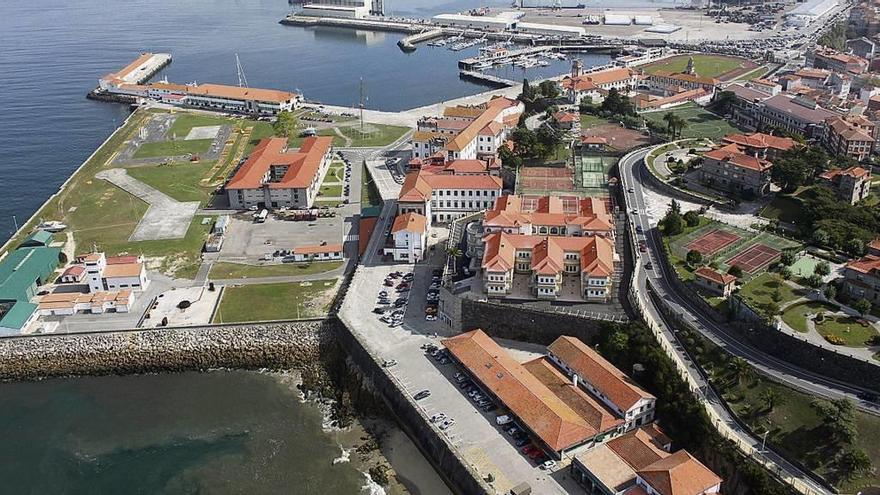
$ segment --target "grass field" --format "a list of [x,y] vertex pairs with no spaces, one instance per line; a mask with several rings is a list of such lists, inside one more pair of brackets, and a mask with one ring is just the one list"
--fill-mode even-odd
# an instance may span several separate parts
[[685,71],[690,57],[694,58],[694,67],[695,71],[699,76],[716,78],[721,75],[741,67],[747,60],[726,56],[703,54],[693,54],[676,56],[665,59],[642,66],[642,69],[649,74],[655,74],[659,72],[681,72]]
[[738,129],[722,118],[692,103],[689,103],[672,109],[646,113],[642,116],[665,128],[666,124],[662,117],[667,113],[671,112],[685,120],[688,125],[681,130],[681,138],[700,138],[719,139],[728,134],[740,132]]
[[224,291],[214,322],[221,323],[295,319],[320,316],[325,314],[332,299],[332,290],[336,284],[336,280],[320,280],[306,283],[292,283],[260,284],[231,287],[227,287]]
[[[371,130],[372,132],[361,134],[359,125],[344,127],[339,127],[340,132],[352,140],[350,147],[377,147],[386,146],[392,143],[404,135],[410,129],[406,127],[370,123],[365,125],[365,130]],[[336,136],[334,139],[334,146],[341,146],[345,145],[344,140]]]
[[149,185],[175,199],[182,202],[193,201],[198,201],[205,205],[209,201],[213,187],[200,187],[199,182],[209,174],[215,163],[214,161],[196,163],[186,162],[175,162],[171,164],[128,168],[127,171],[129,175]]
[[584,130],[594,126],[607,124],[611,122],[601,117],[595,115],[587,114],[580,114],[580,121],[581,129]]
[[789,285],[776,274],[765,272],[749,281],[741,287],[740,294],[751,306],[762,309],[772,302],[774,293],[778,290],[780,298],[776,303],[780,305],[796,300],[806,295],[806,291],[802,289],[795,289]]
[[783,313],[782,320],[798,332],[808,332],[807,318],[820,312],[824,312],[824,317],[821,322],[813,320],[816,330],[832,344],[853,347],[865,347],[867,341],[877,335],[877,330],[873,325],[861,325],[858,318],[843,314],[831,314],[836,312],[840,309],[836,305],[815,301],[794,304]]
[[142,144],[133,155],[133,158],[145,158],[168,157],[180,156],[190,154],[196,154],[208,152],[213,141],[212,139],[204,139],[186,140],[180,139],[173,141],[150,142]]
[[782,315],[782,320],[789,326],[798,332],[805,333],[808,331],[807,320],[808,315],[814,315],[820,312],[834,312],[839,310],[838,306],[832,304],[816,301],[809,301],[792,305],[785,310]]
[[221,262],[213,265],[210,272],[210,277],[214,279],[237,279],[267,277],[308,275],[328,272],[342,267],[343,261],[329,261],[331,262],[295,263],[287,263],[267,265],[253,265]]
[[325,197],[323,198],[332,197],[341,197],[343,192],[343,186],[340,184],[336,184],[332,185],[324,185],[320,186],[319,193],[319,197]]

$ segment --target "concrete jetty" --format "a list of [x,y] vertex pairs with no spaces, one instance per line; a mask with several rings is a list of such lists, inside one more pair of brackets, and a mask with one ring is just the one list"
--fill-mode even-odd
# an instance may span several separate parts
[[416,48],[415,44],[445,36],[443,29],[434,29],[432,30],[428,30],[409,36],[398,41],[398,46],[404,51],[414,51]]
[[519,85],[522,82],[518,82],[488,74],[477,71],[459,70],[459,77],[462,79],[471,80],[489,85],[493,87],[510,87]]

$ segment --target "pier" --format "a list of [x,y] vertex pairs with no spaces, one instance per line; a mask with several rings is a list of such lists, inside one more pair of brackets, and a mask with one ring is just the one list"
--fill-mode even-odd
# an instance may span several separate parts
[[434,29],[425,31],[409,36],[398,41],[398,46],[405,51],[414,51],[416,48],[415,44],[445,36],[444,29]]
[[483,73],[478,71],[460,70],[459,75],[460,79],[472,80],[494,87],[514,87],[522,83],[488,74]]
[[479,57],[472,57],[463,59],[458,62],[459,68],[467,71],[471,70],[478,64],[485,62],[496,64],[500,64],[511,61],[523,56],[547,53],[554,51],[554,47],[542,46],[544,47],[531,47],[514,50],[510,50],[502,54]]

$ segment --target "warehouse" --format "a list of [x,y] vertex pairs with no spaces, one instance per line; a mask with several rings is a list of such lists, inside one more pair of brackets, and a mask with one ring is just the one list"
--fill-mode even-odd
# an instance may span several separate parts
[[796,27],[804,27],[816,21],[830,12],[838,6],[838,0],[810,0],[800,5],[786,14],[786,25]]
[[524,33],[537,34],[552,36],[579,37],[584,35],[584,29],[576,26],[570,26],[519,22],[516,26],[516,31]]
[[37,292],[39,286],[43,285],[53,274],[58,263],[60,251],[58,248],[44,247],[20,248],[9,253],[0,264],[0,334],[6,335],[19,333],[36,319],[36,305],[30,302]]
[[606,13],[604,16],[604,25],[630,25],[632,22],[632,16],[628,15]]
[[516,27],[516,19],[512,19],[504,17],[475,16],[456,14],[441,14],[433,17],[433,20],[438,24],[444,27],[455,27],[471,29],[480,29],[498,31],[502,31]]

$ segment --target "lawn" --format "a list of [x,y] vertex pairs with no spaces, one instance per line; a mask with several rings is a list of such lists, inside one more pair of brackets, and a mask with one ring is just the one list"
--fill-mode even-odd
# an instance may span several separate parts
[[685,55],[676,56],[644,65],[642,68],[647,74],[655,74],[659,72],[671,72],[680,73],[686,70],[689,58],[693,57],[695,71],[699,76],[716,78],[735,69],[742,67],[746,60],[732,57],[716,55],[700,54],[689,54]]
[[298,319],[325,315],[332,298],[332,292],[336,285],[337,280],[319,280],[310,282],[263,284],[225,287],[220,304],[214,319],[214,323],[224,323]]
[[795,304],[789,307],[783,312],[782,319],[788,326],[799,332],[805,333],[808,331],[807,320],[807,315],[814,315],[820,312],[834,312],[839,310],[839,307],[831,304],[817,301],[810,301]]
[[589,114],[580,114],[580,121],[581,129],[584,130],[594,126],[607,124],[611,122],[601,117],[595,115]]
[[765,218],[778,220],[782,222],[793,223],[797,223],[797,221],[802,215],[802,205],[800,200],[790,196],[778,195],[760,210],[759,215]]
[[542,166],[547,164],[563,162],[567,162],[571,155],[571,151],[567,143],[559,143],[547,158],[529,158],[523,160],[523,166],[527,167],[532,166]]
[[778,289],[780,300],[775,302],[781,306],[789,302],[794,301],[806,295],[806,290],[793,288],[776,274],[765,272],[749,281],[742,286],[739,294],[754,307],[759,308],[766,308],[769,303],[773,302],[773,295]]
[[341,197],[343,192],[343,186],[340,184],[335,184],[333,185],[322,185],[319,190],[319,197],[323,196],[324,198],[331,197]]
[[213,187],[202,187],[199,182],[208,175],[216,162],[208,161],[195,163],[189,162],[179,162],[143,167],[134,167],[126,169],[129,175],[147,184],[181,202],[196,201],[206,204],[210,198]]
[[380,193],[365,165],[363,165],[362,175],[361,198],[361,206],[362,210],[366,207],[372,207],[374,208],[381,207],[383,203]]
[[204,139],[186,140],[181,139],[172,141],[150,142],[140,145],[132,158],[146,158],[167,157],[184,156],[182,155],[204,153],[209,150],[213,141],[212,139]]
[[722,118],[692,103],[689,103],[672,109],[643,113],[644,117],[665,128],[666,124],[662,117],[667,113],[673,113],[685,120],[687,124],[681,131],[681,138],[706,138],[717,140],[728,134],[740,132],[741,131]]
[[[411,129],[407,127],[369,123],[365,123],[364,128],[367,132],[361,133],[359,124],[351,126],[339,127],[340,132],[352,140],[350,147],[380,147],[390,145]],[[345,145],[344,141],[338,136],[334,138],[334,146],[341,146]]]
[[228,279],[237,279],[267,277],[308,275],[327,272],[337,269],[343,265],[343,261],[327,261],[329,262],[297,263],[287,263],[267,265],[254,265],[222,262],[214,264],[210,272],[210,278],[223,280]]
[[876,329],[868,323],[862,325],[859,318],[842,314],[835,314],[833,315],[825,315],[823,321],[816,324],[817,331],[831,343],[837,345],[842,345],[850,347],[865,347],[871,339],[877,335]]

